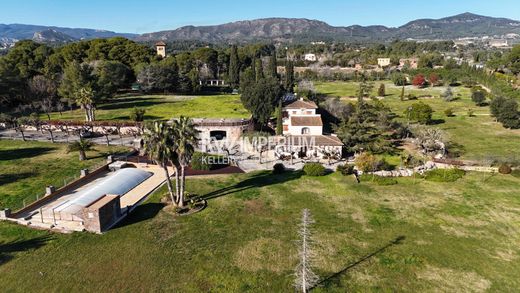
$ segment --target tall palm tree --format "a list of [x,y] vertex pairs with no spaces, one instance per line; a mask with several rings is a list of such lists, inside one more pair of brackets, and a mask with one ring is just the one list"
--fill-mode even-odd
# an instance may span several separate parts
[[87,159],[86,152],[87,151],[92,150],[93,144],[91,141],[82,138],[81,137],[79,141],[75,141],[69,144],[67,148],[67,153],[78,151],[79,153],[79,160],[82,161]]
[[87,123],[95,120],[94,111],[94,94],[93,90],[89,87],[83,87],[78,90],[76,94],[76,103],[80,105],[84,108],[85,112],[86,119]]
[[173,126],[173,130],[175,134],[174,139],[176,140],[178,160],[180,166],[181,178],[179,194],[177,205],[181,207],[184,205],[185,181],[185,169],[189,164],[195,149],[195,147],[198,141],[198,131],[196,130],[192,120],[187,117],[181,116],[179,120],[175,120]]
[[167,166],[168,163],[176,156],[175,151],[175,142],[173,139],[172,129],[167,125],[164,122],[156,122],[147,125],[143,136],[144,144],[144,148],[149,157],[156,162],[156,164],[163,168],[169,193],[173,204],[176,204],[176,193],[174,196],[172,184]]

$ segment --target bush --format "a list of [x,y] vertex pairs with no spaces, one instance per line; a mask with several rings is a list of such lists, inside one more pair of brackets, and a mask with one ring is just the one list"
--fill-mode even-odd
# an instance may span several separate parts
[[474,117],[474,110],[472,109],[468,109],[467,112],[468,116],[470,117]]
[[501,164],[499,167],[498,172],[501,174],[511,174],[512,172],[512,168],[507,164]]
[[354,166],[348,164],[344,164],[342,165],[338,165],[337,168],[337,172],[345,176],[354,174]]
[[444,112],[444,113],[447,117],[451,117],[454,116],[454,112],[452,108],[447,108]]
[[379,185],[383,186],[394,185],[398,183],[396,179],[392,177],[386,177],[374,175],[363,174],[361,177],[361,181],[364,182],[371,181]]
[[284,173],[286,169],[285,170],[285,166],[281,163],[276,163],[273,167],[272,173],[275,174],[280,174]]
[[304,173],[309,176],[323,176],[326,174],[326,170],[324,166],[319,163],[306,163],[303,168]]
[[378,161],[376,157],[375,156],[368,153],[362,153],[357,157],[355,162],[358,169],[365,173],[368,172],[375,172],[378,166]]
[[429,171],[428,171],[424,174],[424,178],[429,181],[440,182],[453,182],[461,178],[465,175],[465,171],[455,168],[453,169],[437,169]]
[[140,122],[144,121],[144,119],[146,111],[145,109],[134,107],[134,108],[131,114],[130,115],[130,119],[136,122]]
[[514,169],[516,170],[512,170],[511,175],[515,177],[520,178],[520,169]]
[[422,124],[426,124],[430,122],[432,118],[433,110],[429,105],[422,102],[418,102],[413,104],[404,111],[404,114],[409,120],[416,121]]

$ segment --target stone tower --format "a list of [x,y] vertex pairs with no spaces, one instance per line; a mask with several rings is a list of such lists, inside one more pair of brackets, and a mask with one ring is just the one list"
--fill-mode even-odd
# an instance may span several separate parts
[[160,41],[155,44],[157,55],[159,55],[163,58],[167,57],[166,56],[166,44],[164,42]]

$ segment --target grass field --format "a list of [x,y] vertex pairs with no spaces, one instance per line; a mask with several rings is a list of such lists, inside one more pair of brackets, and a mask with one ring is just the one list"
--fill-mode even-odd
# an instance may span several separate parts
[[91,151],[87,153],[89,160],[80,163],[77,152],[66,154],[66,145],[32,141],[28,142],[7,140],[0,140],[0,207],[7,207],[12,209],[21,207],[24,199],[29,203],[35,199],[36,195],[41,196],[44,194],[46,185],[63,186],[63,179],[70,179],[74,176],[78,176],[81,169],[87,168],[102,163],[110,152],[127,152],[126,148],[117,147],[95,146],[96,151]]
[[[116,98],[109,103],[97,105],[96,118],[99,120],[130,120],[130,115],[135,107],[146,109],[145,119],[149,120],[164,119],[169,119],[183,115],[194,118],[245,118],[249,117],[248,111],[243,106],[238,95],[215,95],[193,96],[159,95],[146,95],[142,96],[128,96]],[[84,120],[84,111],[78,109],[71,112],[66,110],[61,116],[59,113],[52,113],[51,119],[58,119]],[[47,118],[42,115],[42,119]]]
[[[416,100],[400,100],[401,87],[396,87],[391,82],[385,81],[386,95],[382,101],[403,119],[403,113],[411,104],[422,101],[430,105],[435,111],[433,117],[436,123],[435,127],[445,130],[448,135],[448,139],[461,147],[463,159],[474,159],[478,160],[487,158],[514,159],[520,159],[520,130],[507,130],[494,121],[489,112],[489,107],[478,107],[471,101],[469,88],[454,87],[453,92],[457,99],[451,102],[444,101],[439,95],[445,91],[445,87],[418,89],[412,86],[406,86],[405,95],[409,93],[416,96],[430,95],[435,98],[420,98]],[[318,92],[331,96],[340,96],[344,102],[356,102],[347,97],[355,96],[358,88],[358,83],[350,82],[330,82],[326,83],[315,83]],[[455,113],[455,117],[447,117],[443,112],[448,108],[452,108]],[[378,87],[381,82],[374,82],[374,96]],[[468,116],[468,108],[475,112],[473,117]]]
[[376,291],[421,292],[511,292],[520,288],[518,276],[520,269],[520,199],[516,194],[520,180],[510,175],[469,174],[455,183],[435,183],[417,179],[398,179],[399,185],[379,186],[367,181],[357,185],[352,178],[334,174],[319,178],[303,176],[299,173],[288,173],[276,176],[262,172],[213,178],[188,179],[188,190],[210,197],[208,209],[200,213],[185,217],[175,217],[159,204],[159,193],[140,207],[119,227],[102,236],[83,233],[58,235],[0,222],[0,260],[0,282],[4,291],[126,291],[227,292],[292,292],[292,273],[296,263],[296,232],[302,208],[310,208],[316,222],[312,227],[316,257],[314,261],[315,271],[323,281],[315,292]]

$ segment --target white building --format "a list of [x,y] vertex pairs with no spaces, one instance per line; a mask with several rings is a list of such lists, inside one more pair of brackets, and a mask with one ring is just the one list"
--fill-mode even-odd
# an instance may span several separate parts
[[283,108],[283,134],[286,139],[287,149],[297,149],[300,157],[313,157],[324,158],[328,154],[340,158],[342,153],[343,144],[339,138],[333,135],[323,135],[323,123],[320,114],[315,113],[318,107],[313,101],[306,101],[300,98],[287,104]]
[[315,62],[317,59],[316,55],[312,53],[308,53],[304,55],[304,60],[307,61]]
[[390,58],[379,58],[377,59],[378,65],[378,66],[383,67],[389,66],[391,63],[391,62]]

